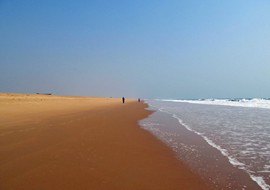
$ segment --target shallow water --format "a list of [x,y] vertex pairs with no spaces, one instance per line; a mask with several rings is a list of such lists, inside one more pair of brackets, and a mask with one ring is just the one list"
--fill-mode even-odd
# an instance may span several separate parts
[[[249,175],[250,179],[257,183],[263,190],[270,190],[270,116],[270,110],[257,108],[238,107],[211,105],[194,104],[183,102],[175,102],[148,100],[148,102],[152,108],[159,110],[158,112],[167,114],[168,116],[167,120],[176,120],[187,129],[194,134],[199,135],[203,140],[216,149],[224,156],[226,156],[230,164],[239,170],[242,170]],[[169,123],[157,117],[151,117],[142,121],[141,124],[144,128],[150,131],[159,137],[164,141],[175,151],[183,155],[184,151],[199,152],[204,155],[202,148],[192,144],[192,142],[183,142],[179,139],[180,131],[170,128]],[[241,184],[237,189],[249,189],[245,184]],[[229,184],[228,189],[233,188]]]

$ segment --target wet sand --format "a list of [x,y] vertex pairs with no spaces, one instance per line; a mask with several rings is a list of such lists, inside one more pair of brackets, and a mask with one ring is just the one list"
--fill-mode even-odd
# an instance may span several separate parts
[[[216,149],[211,146],[200,136],[188,130],[169,114],[158,111],[154,113],[148,118],[142,121],[141,122],[143,127],[150,132],[155,135],[174,151],[180,160],[189,166],[189,167],[193,172],[198,174],[205,182],[210,189],[217,190],[239,190],[261,190],[261,187],[254,181],[250,177],[245,171],[235,167],[229,162],[228,158],[224,156]],[[144,123],[159,123],[152,128],[144,125]]]
[[0,93],[0,190],[15,189],[27,190],[32,189],[90,189],[94,190],[123,189],[156,189],[181,189],[202,190],[207,189],[203,181],[184,164],[176,158],[173,151],[151,134],[138,126],[137,121],[148,116],[152,112],[145,110],[147,105],[128,98],[127,103],[122,104],[120,98],[71,97],[48,95],[14,94],[7,93]]

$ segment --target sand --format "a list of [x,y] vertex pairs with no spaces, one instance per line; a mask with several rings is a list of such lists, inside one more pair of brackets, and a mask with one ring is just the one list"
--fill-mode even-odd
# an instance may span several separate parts
[[198,176],[191,172],[189,168],[176,158],[174,153],[165,145],[149,133],[138,126],[137,121],[148,116],[151,112],[144,109],[147,105],[128,98],[124,105],[119,98],[73,97],[47,95],[0,93],[0,190],[15,189],[27,190],[36,189],[58,189],[88,189],[95,190],[122,189],[137,190],[141,189],[154,190],[162,189],[170,190],[177,189],[202,190],[207,189],[202,181]]
[[[175,145],[182,145],[175,149],[176,153],[180,159],[186,163],[195,173],[199,174],[201,178],[205,181],[209,188],[219,190],[239,190],[243,189],[248,190],[261,190],[262,188],[254,181],[250,177],[245,171],[238,168],[234,166],[230,163],[228,158],[220,153],[218,149],[214,148],[210,145],[200,136],[189,130],[184,126],[180,124],[178,120],[174,118],[170,115],[166,113],[160,112],[156,112],[147,117],[147,123],[157,123],[160,125],[155,125],[155,130],[151,132],[170,146]],[[170,136],[171,142],[168,143],[168,134],[177,134],[177,136]],[[157,131],[162,131],[162,135],[158,135]]]

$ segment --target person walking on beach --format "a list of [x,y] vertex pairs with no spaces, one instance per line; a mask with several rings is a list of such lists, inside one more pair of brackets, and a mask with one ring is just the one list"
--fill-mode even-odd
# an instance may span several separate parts
[[125,101],[125,97],[122,97],[122,102],[124,105]]
[[141,101],[139,97],[138,100],[139,103]]

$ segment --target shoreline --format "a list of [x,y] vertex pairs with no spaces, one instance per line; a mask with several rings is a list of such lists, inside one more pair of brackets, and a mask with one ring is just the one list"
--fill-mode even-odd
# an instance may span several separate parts
[[148,118],[141,121],[142,127],[154,135],[162,141],[170,148],[175,152],[175,155],[192,169],[192,171],[200,175],[207,185],[212,189],[242,189],[251,190],[258,189],[258,190],[262,189],[257,182],[254,181],[246,171],[238,168],[231,164],[229,159],[225,156],[216,148],[210,145],[205,138],[191,130],[181,122],[179,118],[169,113],[158,110]]
[[138,121],[148,116],[152,112],[144,109],[148,106],[127,98],[127,103],[121,104],[121,98],[71,97],[49,95],[19,95],[14,99],[10,97],[5,99],[3,93],[0,93],[0,114],[6,116],[0,119],[0,184],[1,189],[27,189],[31,188],[60,189],[175,189],[194,189],[202,190],[207,189],[203,181],[184,164],[175,157],[173,152],[162,142],[139,126]]

